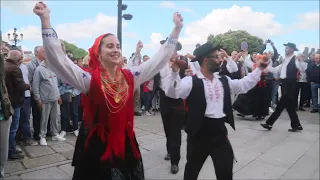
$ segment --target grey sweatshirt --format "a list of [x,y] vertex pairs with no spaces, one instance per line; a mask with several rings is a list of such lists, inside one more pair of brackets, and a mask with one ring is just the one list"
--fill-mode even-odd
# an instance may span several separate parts
[[37,101],[41,100],[43,103],[47,103],[56,101],[59,99],[60,95],[58,87],[58,82],[56,74],[53,72],[51,70],[47,65],[45,62],[42,62],[36,69],[34,73],[32,87],[34,97],[36,101]]

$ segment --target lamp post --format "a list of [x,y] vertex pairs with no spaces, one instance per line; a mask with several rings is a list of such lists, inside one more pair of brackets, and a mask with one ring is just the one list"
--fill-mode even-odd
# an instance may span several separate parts
[[131,20],[133,16],[130,14],[126,14],[122,15],[122,11],[125,11],[126,10],[128,6],[124,4],[122,4],[122,0],[118,0],[118,21],[117,34],[120,44],[120,48],[122,48],[122,18],[124,18],[126,20]]
[[10,33],[6,34],[8,35],[8,40],[12,42],[13,43],[14,43],[15,48],[17,44],[17,43],[21,42],[23,40],[23,36],[22,32],[20,35],[20,39],[19,40],[19,35],[17,33],[17,28],[14,28],[14,32],[12,34],[13,38],[12,36],[12,39],[10,38],[11,34]]

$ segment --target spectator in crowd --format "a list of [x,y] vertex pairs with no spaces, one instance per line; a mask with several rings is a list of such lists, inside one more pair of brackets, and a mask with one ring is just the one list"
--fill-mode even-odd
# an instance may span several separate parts
[[310,64],[310,66],[308,66],[307,71],[308,80],[309,80],[311,84],[312,98],[312,109],[311,113],[314,113],[319,112],[320,105],[319,104],[319,96],[318,92],[320,88],[320,55],[319,53],[314,55],[314,63]]
[[39,109],[41,110],[40,131],[39,138],[40,136],[40,145],[45,146],[47,145],[46,138],[48,120],[50,115],[51,123],[51,130],[53,134],[52,140],[65,141],[66,139],[62,137],[58,134],[58,120],[59,122],[58,112],[59,104],[61,104],[60,94],[58,87],[57,77],[55,73],[51,71],[46,62],[47,61],[43,61],[36,69],[33,79],[33,93]]
[[2,54],[3,53],[2,48],[4,47],[1,47],[0,64],[0,114],[0,145],[1,143],[0,150],[0,180],[4,180],[4,166],[6,162],[8,157],[9,143],[9,133],[12,120],[12,116],[11,116],[14,112],[12,108],[7,89],[5,83],[5,77],[4,62],[4,58]]
[[[154,115],[154,111],[153,113],[151,109],[152,107],[152,95],[154,80],[152,79],[148,81],[147,80],[144,84],[143,82],[143,95],[145,110],[145,114],[149,116],[152,115]],[[143,57],[143,62],[145,62],[149,60],[150,58],[149,56],[145,55]]]
[[6,75],[5,79],[8,92],[11,103],[14,110],[14,113],[12,117],[12,122],[10,127],[9,144],[9,149],[8,158],[12,160],[21,159],[24,157],[21,153],[23,153],[21,151],[17,151],[16,148],[16,143],[15,139],[16,137],[16,133],[19,127],[20,113],[22,106],[23,108],[24,102],[24,98],[25,92],[26,90],[30,90],[30,85],[24,82],[22,73],[19,67],[19,65],[23,59],[22,53],[18,50],[13,50],[8,53],[8,58],[4,64],[4,67]]
[[[27,64],[28,69],[28,73],[29,81],[32,86],[33,83],[33,79],[34,73],[36,69],[40,64],[40,63],[44,61],[45,57],[44,50],[42,46],[36,46],[34,49],[35,58],[31,58],[33,59]],[[33,138],[38,141],[39,140],[40,127],[41,111],[38,106],[38,104],[34,97],[34,95],[32,92],[31,97],[31,102],[33,125],[34,134],[33,132]],[[50,129],[50,118],[49,120],[47,130],[47,136],[51,136]]]
[[[136,88],[134,92],[134,112],[135,116],[140,116],[142,115],[141,106],[141,95],[140,97],[141,88]],[[135,54],[134,52],[129,60],[128,67],[137,66],[141,64],[141,56],[140,52],[137,47]],[[141,45],[142,47],[142,42]]]
[[[25,93],[24,104],[22,108],[21,107],[20,118],[20,122],[21,138],[24,145],[28,146],[32,145],[36,145],[39,144],[31,140],[30,123],[31,104],[31,94],[30,90],[26,90]],[[22,73],[24,82],[30,85],[29,79],[28,76],[28,69],[26,65],[21,61],[19,67]]]
[[[80,103],[80,92],[67,83],[62,81],[59,77],[58,79],[58,86],[62,103],[60,107],[61,115],[61,131],[60,136],[64,138],[66,136],[66,132],[71,131],[75,134],[73,135],[78,136],[79,133],[78,128],[78,110]],[[73,128],[68,128],[70,120],[70,115],[73,122],[72,127]],[[71,57],[70,59],[77,65],[76,61],[77,62],[75,58]]]
[[[307,100],[307,88],[308,84],[307,81],[307,77],[306,72],[302,72],[298,71],[297,73],[297,77],[296,94],[296,110],[305,111],[305,110],[303,107],[303,106]],[[297,56],[297,60],[303,61],[305,65],[307,67],[306,58],[304,54],[300,54]],[[299,93],[300,95],[300,101],[298,101],[299,99]]]

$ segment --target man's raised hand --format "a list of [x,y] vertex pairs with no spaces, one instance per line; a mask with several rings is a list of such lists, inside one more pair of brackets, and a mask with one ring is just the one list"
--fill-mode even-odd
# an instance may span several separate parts
[[175,27],[182,28],[183,26],[183,18],[180,13],[176,12],[177,13],[174,13],[173,17],[173,21],[175,25]]
[[49,17],[50,11],[50,9],[42,2],[40,2],[36,4],[33,10],[33,12],[41,18],[44,18]]
[[140,41],[139,41],[136,46],[136,53],[140,53],[140,51],[141,51],[143,47],[143,43]]

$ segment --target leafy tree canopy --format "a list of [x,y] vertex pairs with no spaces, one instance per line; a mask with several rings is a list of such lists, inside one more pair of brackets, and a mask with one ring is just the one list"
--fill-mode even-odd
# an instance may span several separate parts
[[259,52],[261,47],[263,43],[262,39],[256,36],[254,36],[243,30],[233,31],[229,30],[229,31],[223,34],[214,35],[210,34],[208,37],[208,42],[211,42],[215,44],[218,44],[223,47],[228,54],[231,54],[232,51],[241,51],[241,43],[243,42],[247,42],[248,46],[248,52],[250,53],[255,52]]
[[71,51],[74,57],[78,59],[80,58],[84,58],[88,53],[88,52],[81,48],[79,48],[75,45],[71,43],[69,43],[66,41],[64,41],[65,46],[66,50],[67,50]]

